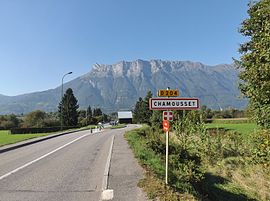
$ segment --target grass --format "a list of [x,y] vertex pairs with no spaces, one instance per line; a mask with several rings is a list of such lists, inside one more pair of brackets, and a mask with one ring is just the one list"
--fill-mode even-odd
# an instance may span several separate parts
[[10,134],[8,130],[0,130],[0,146],[2,146],[15,143],[29,139],[30,139],[34,138],[48,135],[48,133],[44,133],[40,134],[41,133],[35,134]]
[[126,125],[124,124],[117,124],[119,125],[115,125],[111,126],[111,129],[117,129],[126,127]]
[[[148,148],[149,145],[147,139],[149,134],[146,127],[127,132],[125,136],[129,143],[135,156],[139,161],[145,170],[145,178],[140,181],[139,185],[147,194],[150,199],[157,200],[168,200],[172,201],[177,200],[217,200],[224,201],[228,200],[237,201],[241,201],[270,200],[270,195],[269,191],[270,185],[270,176],[264,171],[264,167],[260,164],[256,165],[246,160],[250,156],[233,155],[218,159],[215,164],[202,163],[206,171],[203,180],[195,186],[199,194],[192,194],[187,192],[179,191],[177,188],[166,186],[164,180],[164,174],[165,170],[163,161],[161,155],[157,154],[153,150]],[[212,123],[207,125],[208,128],[224,128],[230,131],[241,133],[240,138],[251,139],[252,133],[257,129],[256,125],[252,123],[232,124],[233,123],[223,124]],[[224,136],[227,141],[232,134]],[[244,149],[244,147],[240,145],[239,149]],[[226,148],[230,148],[228,145]]]
[[[224,158],[215,165],[208,168],[208,173],[205,181],[204,186],[208,188],[209,194],[211,194],[218,200],[233,200],[237,201],[246,200],[270,200],[270,195],[269,191],[270,185],[270,178],[265,170],[268,169],[262,165],[264,164],[255,164],[250,161],[250,155],[248,154],[245,156],[236,156],[228,158]],[[243,145],[238,147],[239,151],[240,149],[247,150],[243,153],[249,153],[254,145],[253,144],[253,138],[259,130],[259,127],[254,123],[231,123],[218,123],[216,122],[214,123],[207,124],[207,128],[215,128],[224,129],[228,132],[232,131],[241,134],[241,138],[243,139]]]
[[90,125],[86,126],[81,128],[82,129],[94,129],[98,126],[96,125]]
[[164,200],[176,201],[183,200],[187,201],[196,200],[193,195],[186,193],[181,193],[177,192],[171,187],[165,185],[165,167],[164,162],[161,158],[161,156],[157,154],[152,150],[148,149],[146,144],[147,142],[145,137],[141,137],[146,133],[146,125],[141,128],[137,129],[127,132],[125,136],[135,156],[139,161],[140,164],[144,167],[145,171],[145,177],[138,183],[139,187],[143,188],[147,194],[150,199],[155,200],[166,201]]
[[254,123],[211,123],[206,125],[207,128],[223,128],[230,131],[234,131],[240,133],[244,135],[249,135],[251,134],[258,129],[257,125]]
[[[9,144],[13,144],[22,141],[34,138],[45,136],[52,134],[59,133],[57,132],[45,133],[27,134],[10,134],[10,131],[8,130],[0,130],[0,146],[8,145]],[[81,128],[80,129],[93,129],[97,127],[96,125],[91,125]],[[65,130],[65,132],[68,131],[74,131],[79,129],[69,129],[70,130]],[[60,130],[59,132],[61,132]]]

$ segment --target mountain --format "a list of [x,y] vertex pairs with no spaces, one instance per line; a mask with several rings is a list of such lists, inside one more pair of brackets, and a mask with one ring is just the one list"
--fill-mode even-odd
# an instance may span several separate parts
[[[112,65],[95,65],[90,72],[64,84],[64,89],[72,88],[81,108],[86,108],[89,104],[92,107],[99,107],[106,112],[111,112],[121,110],[132,109],[139,97],[144,97],[150,89],[154,95],[160,89],[165,89],[169,86],[172,89],[179,89],[181,97],[197,97],[201,100],[201,105],[206,105],[211,108],[216,109],[233,107],[234,108],[243,108],[247,105],[247,100],[239,98],[238,81],[238,70],[231,65],[223,64],[222,65],[210,66],[198,62],[182,61],[172,61],[152,60],[148,61],[140,60],[130,62],[122,61]],[[61,85],[59,87],[45,91],[26,94],[11,97],[0,95],[0,114],[13,113],[26,113],[38,109],[49,111],[56,111],[61,95]]]

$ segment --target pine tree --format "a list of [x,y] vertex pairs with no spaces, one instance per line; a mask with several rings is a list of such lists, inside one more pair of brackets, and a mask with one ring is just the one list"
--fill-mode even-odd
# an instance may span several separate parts
[[102,110],[99,108],[95,108],[93,111],[93,115],[94,117],[101,116],[102,116]]
[[239,78],[244,81],[240,84],[240,89],[243,94],[250,100],[250,106],[252,109],[254,118],[258,124],[266,128],[270,128],[270,0],[261,0],[254,3],[250,3],[248,12],[249,18],[243,21],[240,31],[241,35],[248,37],[248,41],[241,45],[239,51],[242,55],[239,61],[235,61],[241,71]]
[[138,101],[136,103],[133,113],[133,122],[138,123],[146,123],[150,124],[150,119],[152,115],[152,110],[149,109],[149,99],[152,98],[152,94],[149,90],[145,98],[143,99],[140,97]]
[[86,114],[87,121],[87,123],[88,125],[91,121],[93,116],[91,106],[89,105],[86,111],[87,116]]
[[142,118],[144,118],[143,122],[146,123],[148,123],[150,125],[151,122],[150,119],[152,115],[153,111],[149,109],[149,99],[153,97],[151,96],[153,96],[151,91],[148,91],[146,97],[144,99],[144,103],[143,107],[144,107],[143,109],[144,113],[144,117]]
[[61,101],[59,104],[58,109],[60,118],[61,120],[61,113],[62,115],[62,121],[64,126],[77,126],[78,124],[78,111],[79,105],[76,103],[78,102],[76,98],[73,93],[72,89],[70,88],[68,88]]
[[142,119],[143,113],[143,108],[144,102],[142,98],[140,97],[138,101],[136,102],[135,107],[133,113],[133,122],[136,123],[143,123]]

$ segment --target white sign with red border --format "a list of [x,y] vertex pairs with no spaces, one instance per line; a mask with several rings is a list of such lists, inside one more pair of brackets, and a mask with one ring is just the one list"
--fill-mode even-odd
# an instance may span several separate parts
[[197,98],[150,98],[149,101],[149,106],[150,110],[195,110],[199,109],[199,99]]
[[171,111],[163,111],[163,120],[173,121],[173,112]]

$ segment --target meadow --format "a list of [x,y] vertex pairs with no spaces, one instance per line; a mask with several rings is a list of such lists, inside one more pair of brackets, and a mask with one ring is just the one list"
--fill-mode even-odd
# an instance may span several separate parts
[[[165,140],[163,132],[146,126],[140,129],[127,133],[126,137],[137,158],[146,171],[145,178],[141,180],[140,185],[147,193],[150,198],[162,200],[215,200],[225,201],[230,200],[234,201],[270,200],[270,166],[269,143],[264,136],[269,136],[269,131],[260,130],[254,123],[242,122],[216,122],[209,124],[193,124],[191,115],[189,119],[185,119],[175,124],[173,133],[170,140],[169,164],[170,168],[169,173],[169,186],[164,185],[165,163],[164,155],[165,153]],[[213,129],[217,129],[217,132],[209,132],[208,128]],[[219,129],[223,129],[222,133]]]
[[0,130],[0,146],[16,143],[21,141],[30,139],[43,136],[49,135],[48,133],[44,133],[40,134],[41,133],[33,134],[10,134],[10,131],[8,130]]
[[212,123],[206,124],[206,128],[210,128],[225,129],[227,131],[234,131],[241,134],[246,135],[247,137],[253,133],[258,129],[257,125],[254,123],[230,123],[214,123],[216,122]]

